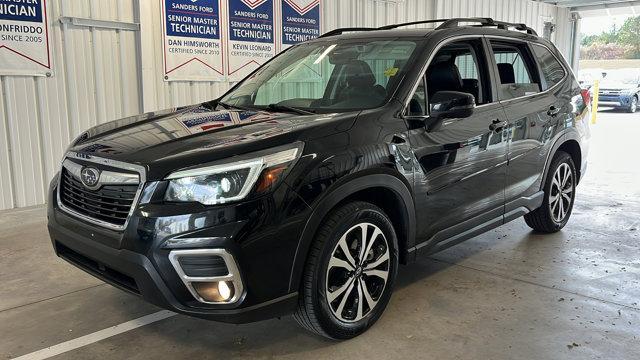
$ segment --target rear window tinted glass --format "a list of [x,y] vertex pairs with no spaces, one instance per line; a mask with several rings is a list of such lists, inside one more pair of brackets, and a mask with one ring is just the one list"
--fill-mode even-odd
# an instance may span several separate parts
[[566,73],[564,68],[554,55],[545,47],[539,45],[535,45],[532,47],[540,68],[542,77],[544,84],[543,83],[544,91],[556,85],[565,77]]
[[500,100],[508,100],[534,94],[541,91],[540,83],[537,83],[535,70],[531,67],[532,61],[525,46],[521,44],[514,44],[492,43],[492,48],[497,66],[500,82],[498,87]]

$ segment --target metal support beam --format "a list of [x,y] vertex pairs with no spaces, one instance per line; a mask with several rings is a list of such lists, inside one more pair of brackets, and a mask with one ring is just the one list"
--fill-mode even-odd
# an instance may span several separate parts
[[117,21],[104,20],[100,20],[87,18],[73,17],[68,17],[64,16],[59,19],[61,23],[75,26],[97,28],[109,29],[131,31],[140,31],[140,23],[133,23]]
[[571,41],[570,60],[573,71],[577,74],[579,70],[580,51],[581,47],[580,43],[581,39],[580,33],[581,19],[580,15],[577,13],[573,13],[571,16]]
[[575,12],[585,11],[598,10],[604,10],[618,8],[624,8],[636,6],[640,6],[640,1],[634,0],[636,1],[614,2],[616,3],[602,4],[590,5],[570,7],[570,11]]

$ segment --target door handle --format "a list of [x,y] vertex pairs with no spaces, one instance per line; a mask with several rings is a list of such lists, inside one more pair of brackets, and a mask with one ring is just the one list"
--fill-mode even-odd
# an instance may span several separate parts
[[508,121],[502,121],[499,119],[495,119],[497,120],[493,120],[492,124],[489,126],[489,130],[498,133],[502,131],[504,127],[508,125]]
[[406,139],[403,135],[395,134],[392,136],[391,143],[392,144],[404,144],[408,141]]
[[555,117],[561,112],[561,109],[556,107],[552,105],[548,110],[547,113],[548,116]]

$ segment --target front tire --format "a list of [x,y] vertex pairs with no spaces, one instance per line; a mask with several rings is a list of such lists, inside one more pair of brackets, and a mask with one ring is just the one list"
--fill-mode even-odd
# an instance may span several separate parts
[[633,96],[631,99],[630,104],[627,110],[627,112],[631,113],[635,113],[637,111],[638,103],[638,98],[637,96]]
[[317,232],[308,257],[303,276],[298,308],[294,315],[295,320],[303,327],[317,334],[328,338],[342,340],[352,338],[361,334],[373,325],[383,313],[390,299],[398,267],[397,239],[392,223],[384,212],[378,207],[370,203],[358,201],[349,203],[334,210],[329,214]]
[[562,151],[558,151],[553,158],[545,183],[544,190],[544,197],[542,206],[534,211],[524,216],[526,222],[528,226],[537,231],[545,233],[553,233],[561,230],[567,223],[570,217],[574,203],[577,180],[577,174],[575,165],[570,155]]

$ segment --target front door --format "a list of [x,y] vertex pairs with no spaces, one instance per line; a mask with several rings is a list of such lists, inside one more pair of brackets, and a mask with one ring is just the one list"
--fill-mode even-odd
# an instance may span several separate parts
[[[409,115],[417,116],[433,105],[428,102],[437,93],[443,91],[458,91],[474,95],[478,106],[470,117],[449,119],[430,129],[420,125],[412,126],[408,133],[409,141],[420,167],[415,177],[415,198],[418,217],[417,248],[422,252],[437,249],[465,239],[461,235],[487,224],[501,224],[504,211],[504,189],[506,173],[507,145],[503,130],[507,119],[501,105],[494,100],[485,48],[482,39],[478,38],[448,43],[439,50],[427,70],[424,82],[419,85],[407,108]],[[433,121],[427,115],[427,123]]]

